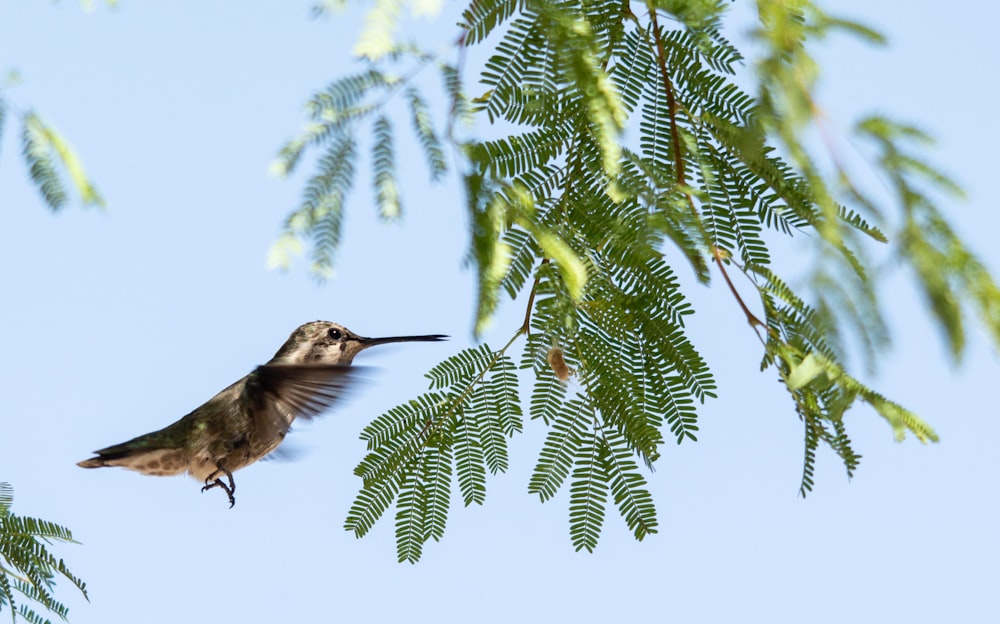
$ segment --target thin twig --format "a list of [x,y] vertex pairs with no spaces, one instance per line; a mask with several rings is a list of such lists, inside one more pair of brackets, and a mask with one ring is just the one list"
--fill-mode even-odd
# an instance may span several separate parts
[[729,277],[722,259],[724,252],[717,248],[713,248],[713,258],[730,290],[746,317],[749,324],[755,331],[760,338],[760,334],[756,331],[758,326],[763,328],[770,333],[766,324],[753,314],[742,298]]
[[[675,170],[676,183],[681,187],[688,205],[696,222],[700,223],[701,219],[690,193],[683,189],[687,184],[677,119],[676,120],[677,104],[673,87],[666,64],[665,49],[659,26],[655,7],[648,3],[650,18],[657,50],[656,59],[660,71],[667,102]],[[751,312],[731,280],[723,262],[723,251],[712,244],[711,250],[712,256],[722,275],[729,289],[746,317],[748,322],[758,335],[757,328],[762,327],[767,331],[767,325]]]
[[[657,48],[656,58],[660,71],[664,89],[667,100],[670,125],[671,140],[676,172],[676,181],[679,186],[686,186],[686,178],[676,117],[677,105],[672,84],[666,64],[665,49],[660,31],[655,7],[649,5],[649,12],[654,34],[654,38]],[[696,220],[698,215],[690,195],[685,193]]]
[[[540,275],[536,274],[536,276],[530,292],[526,308],[524,321],[517,333],[519,335],[524,334],[530,337],[530,320],[536,294],[536,290],[540,279]],[[549,258],[542,258],[542,265],[549,263]]]

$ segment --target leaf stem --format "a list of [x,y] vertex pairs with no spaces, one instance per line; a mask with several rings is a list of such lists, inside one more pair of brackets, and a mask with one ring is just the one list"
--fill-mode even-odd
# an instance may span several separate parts
[[768,331],[767,325],[756,316],[750,310],[735,287],[729,276],[722,259],[724,254],[722,250],[713,246],[713,258],[730,290],[746,317],[749,324],[756,332],[758,326],[763,328]]
[[[680,186],[686,186],[686,177],[681,149],[680,140],[676,117],[677,104],[672,84],[666,64],[665,49],[658,22],[656,10],[652,4],[648,4],[650,18],[657,50],[656,59],[660,72],[667,101],[670,126],[671,141],[675,166],[675,173],[676,183]],[[696,220],[700,221],[699,217],[690,194],[685,192],[686,198]]]
[[[524,334],[530,337],[530,324],[531,314],[535,299],[537,287],[540,279],[540,276],[536,273],[535,279],[530,292],[526,308],[524,322],[518,331],[515,335],[515,339],[519,335]],[[547,258],[543,258],[541,264],[547,264],[550,260]],[[512,338],[511,343],[514,342]]]
[[[694,218],[697,223],[701,223],[701,219],[690,193],[683,189],[687,186],[686,177],[676,116],[677,104],[666,63],[664,44],[658,22],[656,8],[651,3],[647,3],[657,51],[656,58],[663,82],[663,87],[667,100],[676,182],[684,195]],[[711,254],[727,285],[754,331],[760,337],[757,327],[762,327],[767,331],[767,325],[751,312],[732,282],[723,262],[724,251],[711,244]]]

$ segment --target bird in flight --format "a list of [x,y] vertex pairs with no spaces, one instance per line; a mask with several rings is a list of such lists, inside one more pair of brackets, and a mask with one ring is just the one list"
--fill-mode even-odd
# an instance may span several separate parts
[[359,336],[340,324],[317,320],[298,327],[270,360],[220,392],[193,411],[167,427],[97,451],[93,457],[77,463],[84,468],[118,466],[147,475],[166,476],[188,473],[204,484],[203,491],[218,487],[227,494],[231,508],[235,503],[234,472],[265,457],[279,447],[295,418],[311,418],[325,411],[341,397],[356,377],[350,365],[358,353],[372,346],[400,342],[431,342],[444,340],[448,337],[440,334],[373,338]]

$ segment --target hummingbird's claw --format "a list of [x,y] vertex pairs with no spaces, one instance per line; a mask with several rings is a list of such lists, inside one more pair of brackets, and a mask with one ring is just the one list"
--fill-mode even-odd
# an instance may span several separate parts
[[215,479],[214,481],[205,485],[201,490],[202,492],[220,486],[227,495],[230,503],[229,508],[231,509],[235,504],[235,499],[233,494],[234,488],[232,488],[220,479]]
[[[219,486],[227,495],[230,503],[229,508],[231,509],[235,504],[234,491],[235,493],[235,484],[232,473],[220,464],[217,464],[217,470],[209,475],[205,481],[205,485],[201,490],[202,492]],[[216,476],[223,472],[228,479],[228,485]]]

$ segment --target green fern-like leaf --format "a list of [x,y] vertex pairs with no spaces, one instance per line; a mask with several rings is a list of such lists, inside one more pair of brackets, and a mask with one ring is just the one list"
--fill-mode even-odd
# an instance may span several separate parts
[[406,477],[401,487],[396,506],[396,525],[397,551],[400,562],[407,561],[415,564],[420,558],[425,537],[426,497],[426,489],[418,472],[411,472]]
[[29,169],[29,177],[38,188],[44,200],[52,211],[57,212],[63,208],[68,201],[68,195],[63,182],[57,170],[57,164],[64,170],[84,205],[104,206],[103,199],[84,170],[82,163],[76,153],[66,140],[35,113],[29,112],[23,116],[22,152]]
[[609,484],[609,479],[606,469],[606,458],[609,451],[601,438],[593,432],[582,439],[575,461],[570,488],[570,536],[576,550],[585,549],[591,553],[596,547],[605,517],[605,509]]
[[362,537],[369,532],[377,521],[393,502],[400,487],[400,480],[398,475],[392,475],[387,478],[366,486],[360,491],[351,506],[344,524],[344,529],[354,533],[356,537]]
[[425,542],[429,539],[440,540],[444,535],[450,503],[454,456],[451,445],[442,444],[438,446],[428,446],[424,451],[423,472],[421,476],[424,483],[426,501],[424,511],[425,515],[424,522],[425,531],[423,538]]
[[394,220],[400,218],[402,210],[395,170],[394,153],[391,122],[384,116],[380,116],[373,125],[373,132],[374,136],[372,156],[372,164],[376,203],[378,207],[380,217],[387,220]]
[[476,145],[471,155],[473,162],[479,163],[483,173],[506,178],[520,175],[555,158],[564,150],[567,136],[558,129],[544,128],[520,135],[486,142]]
[[565,402],[565,406],[549,419],[550,428],[540,452],[538,461],[529,482],[528,489],[529,493],[538,494],[542,501],[552,498],[562,486],[565,480],[569,475],[574,461],[581,449],[586,432],[586,422],[581,420],[585,403],[577,399]]
[[433,128],[427,104],[416,89],[408,89],[407,98],[410,108],[412,124],[419,143],[424,152],[429,167],[432,180],[439,180],[447,171],[447,164],[442,146]]
[[522,15],[511,22],[508,31],[497,46],[497,52],[487,61],[482,74],[482,81],[488,89],[487,93],[479,100],[492,120],[503,115],[504,111],[519,91],[519,86],[531,66],[551,66],[549,59],[551,52],[543,38],[543,17],[531,8],[525,7]]
[[363,479],[363,485],[349,511],[344,527],[360,537],[364,535],[395,500],[397,550],[400,561],[416,562],[422,554],[423,545],[430,539],[438,540],[443,536],[450,502],[452,476],[456,477],[464,504],[484,504],[486,491],[486,471],[505,472],[508,466],[507,438],[522,430],[514,363],[505,353],[483,346],[462,351],[434,367],[427,375],[432,391],[386,412],[366,427],[361,436],[370,450],[354,471]]
[[467,349],[450,357],[430,370],[425,376],[431,381],[431,387],[436,389],[448,387],[457,387],[487,368],[493,360],[493,351],[484,343],[478,347]]
[[52,145],[50,137],[46,127],[35,114],[27,114],[24,119],[24,128],[22,136],[22,150],[25,161],[29,168],[29,174],[31,179],[37,187],[48,207],[55,212],[63,208],[68,200],[68,196],[56,170]]
[[651,533],[656,533],[657,521],[655,507],[645,479],[639,471],[629,444],[623,437],[613,432],[606,432],[607,451],[604,457],[604,468],[609,478],[610,489],[613,499],[626,523],[637,539],[641,540]]
[[470,213],[474,224],[470,255],[477,269],[479,281],[475,327],[475,332],[478,336],[487,327],[498,304],[498,293],[499,287],[511,259],[509,247],[500,237],[500,233],[505,228],[511,206],[504,196],[498,194],[484,207],[480,206],[481,177],[475,174],[466,176]]
[[8,482],[0,482],[0,515],[6,514],[10,509],[13,503],[13,488]]
[[327,277],[332,270],[333,255],[339,245],[345,200],[352,183],[356,153],[354,140],[349,135],[344,135],[330,145],[326,153],[320,160],[317,173],[311,178],[303,194],[303,200],[298,210],[291,214],[286,222],[286,232],[293,235],[311,234],[313,245],[313,259],[312,272],[319,277]]
[[[483,448],[481,441],[480,409],[476,409],[474,402],[461,416],[456,428],[455,445],[456,472],[460,491],[465,505],[477,504],[482,505],[485,500],[486,469]],[[480,399],[479,393],[474,393],[473,400]]]
[[48,623],[47,619],[33,611],[24,601],[36,603],[65,621],[68,614],[67,608],[55,599],[53,594],[57,577],[61,577],[77,588],[87,598],[85,583],[72,574],[61,559],[56,559],[49,551],[49,546],[54,542],[76,543],[68,529],[52,522],[17,515],[12,512],[13,493],[9,484],[0,482],[0,610],[9,607],[14,623],[19,615],[26,622]]
[[813,490],[816,458],[816,453],[820,438],[816,423],[812,417],[807,413],[803,416],[805,439],[805,447],[804,445],[802,476],[799,491],[800,496],[804,497]]
[[518,10],[524,6],[523,0],[473,0],[463,13],[461,27],[466,32],[465,41],[466,45],[472,45],[480,42]]

